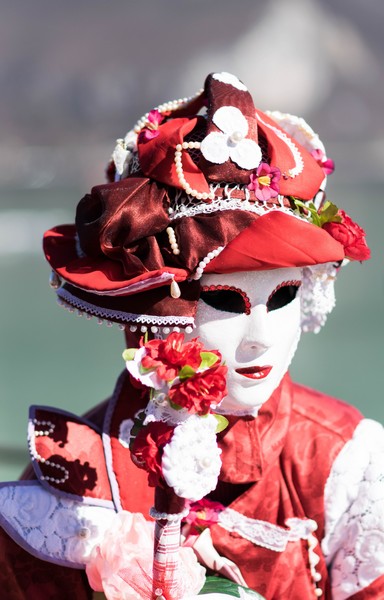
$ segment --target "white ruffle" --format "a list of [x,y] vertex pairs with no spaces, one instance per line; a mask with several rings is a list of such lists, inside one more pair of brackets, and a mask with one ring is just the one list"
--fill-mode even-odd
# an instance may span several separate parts
[[380,423],[365,418],[357,427],[353,437],[344,447],[334,462],[325,490],[325,536],[322,542],[322,549],[331,573],[333,599],[343,600],[368,586],[378,577],[384,574],[384,431]]

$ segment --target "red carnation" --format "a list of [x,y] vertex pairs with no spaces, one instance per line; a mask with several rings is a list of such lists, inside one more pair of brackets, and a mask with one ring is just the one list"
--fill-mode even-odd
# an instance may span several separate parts
[[341,222],[328,222],[323,225],[323,227],[333,238],[344,246],[345,255],[348,259],[362,261],[370,258],[370,250],[366,243],[365,236],[365,231],[346,214],[344,210],[339,210],[337,215],[341,217]]
[[161,484],[162,480],[162,471],[161,467],[162,453],[163,448],[170,440],[174,431],[174,427],[160,421],[156,422],[151,422],[140,430],[133,443],[131,456],[134,463],[139,467],[148,471],[148,482],[149,486],[154,487]]
[[172,386],[169,392],[169,396],[172,403],[186,409],[192,414],[205,415],[209,413],[211,405],[218,405],[227,393],[226,386],[226,381],[227,367],[221,365],[216,367],[215,366],[193,376],[176,385]]
[[203,348],[202,344],[195,339],[189,342],[184,342],[184,334],[173,332],[164,340],[152,340],[146,343],[147,354],[142,360],[142,366],[146,369],[156,369],[158,377],[166,381],[171,381],[177,377],[180,369],[186,365],[191,367],[195,370],[199,368],[201,361],[200,353],[202,352]]

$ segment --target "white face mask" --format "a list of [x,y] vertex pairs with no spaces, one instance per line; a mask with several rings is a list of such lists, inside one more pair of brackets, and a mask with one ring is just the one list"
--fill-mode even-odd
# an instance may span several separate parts
[[196,327],[190,337],[198,337],[207,349],[219,349],[228,368],[227,384],[228,395],[224,398],[217,411],[223,413],[250,414],[255,416],[261,406],[271,395],[278,386],[294,355],[300,336],[300,299],[297,293],[302,277],[301,268],[287,268],[267,271],[239,272],[225,275],[209,274],[202,276],[202,295],[199,301],[195,319]]

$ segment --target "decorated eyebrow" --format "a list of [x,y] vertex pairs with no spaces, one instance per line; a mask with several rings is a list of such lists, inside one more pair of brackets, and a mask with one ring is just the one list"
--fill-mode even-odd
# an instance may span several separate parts
[[277,286],[269,296],[266,305],[268,312],[279,309],[288,304],[295,298],[300,287],[302,282],[299,280],[291,280],[283,282]]
[[251,303],[246,293],[242,290],[233,286],[225,285],[211,285],[209,286],[202,286],[200,297],[205,303],[217,310],[240,314],[250,314],[251,310]]

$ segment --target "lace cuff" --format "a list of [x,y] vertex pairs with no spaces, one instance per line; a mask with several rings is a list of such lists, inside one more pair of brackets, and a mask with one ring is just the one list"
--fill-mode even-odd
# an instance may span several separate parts
[[353,437],[345,446],[336,459],[325,488],[325,536],[322,542],[322,548],[331,574],[333,599],[343,600],[364,589],[380,576],[384,574],[384,430],[380,424],[366,418],[357,427]]

